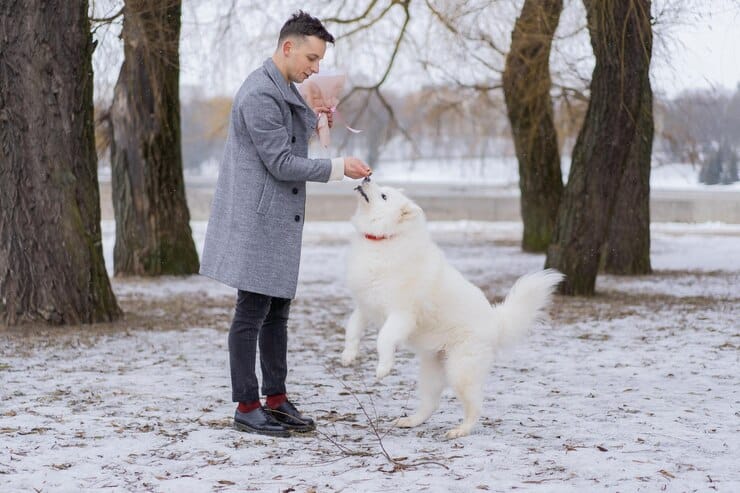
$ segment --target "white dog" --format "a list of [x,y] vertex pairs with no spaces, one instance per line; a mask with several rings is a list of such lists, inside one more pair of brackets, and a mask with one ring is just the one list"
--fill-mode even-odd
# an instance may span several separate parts
[[465,409],[462,424],[446,433],[449,439],[468,435],[480,415],[483,382],[494,356],[495,350],[525,332],[541,317],[555,287],[564,278],[558,271],[547,270],[524,276],[515,283],[502,305],[492,307],[480,289],[469,282],[450,264],[428,235],[422,210],[399,190],[378,186],[366,178],[358,188],[358,208],[351,221],[359,234],[352,240],[348,268],[348,284],[357,307],[348,320],[342,363],[347,366],[355,360],[364,328],[371,324],[381,326],[377,339],[378,363],[376,376],[380,380],[392,370],[396,347],[405,342],[421,357],[419,384],[420,406],[414,415],[398,420],[399,427],[414,427],[426,421],[437,408],[443,388],[449,382]]

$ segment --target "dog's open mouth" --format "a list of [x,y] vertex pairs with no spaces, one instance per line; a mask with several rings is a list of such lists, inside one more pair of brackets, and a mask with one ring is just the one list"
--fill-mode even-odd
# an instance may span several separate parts
[[367,202],[369,203],[369,198],[360,184],[358,186],[354,188],[354,190],[359,192],[366,201]]

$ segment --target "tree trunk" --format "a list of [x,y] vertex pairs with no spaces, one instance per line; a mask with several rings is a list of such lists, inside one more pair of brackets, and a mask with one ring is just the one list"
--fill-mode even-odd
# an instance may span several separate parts
[[651,273],[650,252],[650,213],[649,209],[651,160],[654,129],[652,90],[649,82],[649,78],[645,78],[643,88],[643,102],[637,123],[636,136],[630,151],[625,172],[621,182],[604,249],[604,269],[607,273],[621,275],[636,275]]
[[116,242],[114,252],[115,275],[180,275],[197,273],[199,265],[189,222],[190,218],[186,201],[182,167],[179,94],[179,42],[181,7],[179,0],[152,2],[144,0],[126,0],[122,34],[125,58],[115,89],[111,111],[112,135],[111,155],[113,202],[116,221]]
[[99,194],[93,124],[93,80],[91,60],[93,48],[88,19],[88,1],[52,0],[4,1],[0,9],[0,159],[0,322],[10,325],[33,321],[61,324],[89,323],[114,320],[121,314],[105,269],[101,240]]
[[652,43],[652,34],[650,20],[650,0],[585,0],[589,30],[596,61],[590,88],[591,97],[585,120],[573,151],[573,159],[568,182],[560,207],[553,240],[548,249],[546,266],[556,268],[568,276],[558,289],[565,294],[593,294],[598,270],[600,253],[606,238],[619,190],[639,129],[638,121],[645,105],[651,103],[646,96],[645,85],[649,85],[649,71]]
[[551,238],[563,189],[556,129],[554,125],[552,100],[550,95],[551,83],[549,65],[549,58],[552,41],[563,7],[563,0],[526,0],[512,33],[512,41],[503,76],[503,85],[508,115],[512,130],[519,167],[523,229],[522,247],[524,251],[541,252],[546,250]]

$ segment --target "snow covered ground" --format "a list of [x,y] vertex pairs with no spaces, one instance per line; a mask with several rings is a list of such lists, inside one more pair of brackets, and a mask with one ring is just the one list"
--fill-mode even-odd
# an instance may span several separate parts
[[[428,183],[453,185],[468,184],[486,185],[491,187],[518,190],[518,166],[516,158],[497,155],[478,159],[466,158],[381,161],[374,170],[373,177],[379,181],[393,183]],[[698,190],[716,192],[740,192],[740,182],[727,185],[706,185],[699,183],[698,179],[700,166],[687,163],[661,163],[656,160],[651,170],[651,189],[656,190]],[[215,183],[219,164],[217,160],[205,161],[198,170],[186,169],[185,178],[187,183]],[[571,160],[570,156],[563,156],[561,164],[563,179],[567,181]],[[103,168],[100,172],[101,181],[110,181],[110,168]],[[326,154],[326,157],[332,157],[327,151],[317,150],[319,155]]]
[[[348,223],[307,223],[299,293],[291,311],[289,393],[320,423],[316,434],[277,440],[238,432],[229,427],[234,406],[230,401],[226,339],[235,292],[203,277],[112,280],[126,317],[122,322],[91,327],[0,331],[0,491],[214,491],[327,492],[423,491],[442,492],[499,491],[740,491],[740,230],[740,226],[659,224],[653,225],[653,275],[630,278],[600,276],[593,299],[557,297],[548,322],[493,366],[486,386],[483,418],[471,437],[445,442],[443,434],[461,418],[460,406],[448,390],[438,411],[427,423],[411,431],[392,427],[394,418],[413,409],[416,362],[410,353],[402,351],[392,374],[379,384],[373,380],[375,359],[372,333],[362,343],[366,352],[353,369],[339,366],[343,323],[352,307],[343,280],[343,260],[351,230]],[[517,276],[542,267],[543,255],[524,254],[518,249],[519,223],[431,223],[433,234],[452,262],[492,300],[499,300]],[[104,249],[109,259],[113,240],[112,222],[104,222]],[[195,240],[201,246],[205,224],[193,223]]]

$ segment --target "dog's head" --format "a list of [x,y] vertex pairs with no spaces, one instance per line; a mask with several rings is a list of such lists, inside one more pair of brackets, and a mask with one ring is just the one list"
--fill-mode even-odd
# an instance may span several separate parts
[[352,219],[355,228],[362,234],[380,237],[391,237],[412,229],[423,227],[425,219],[422,209],[407,197],[399,189],[378,186],[368,178],[363,179],[361,184],[354,189],[357,194],[357,209]]

